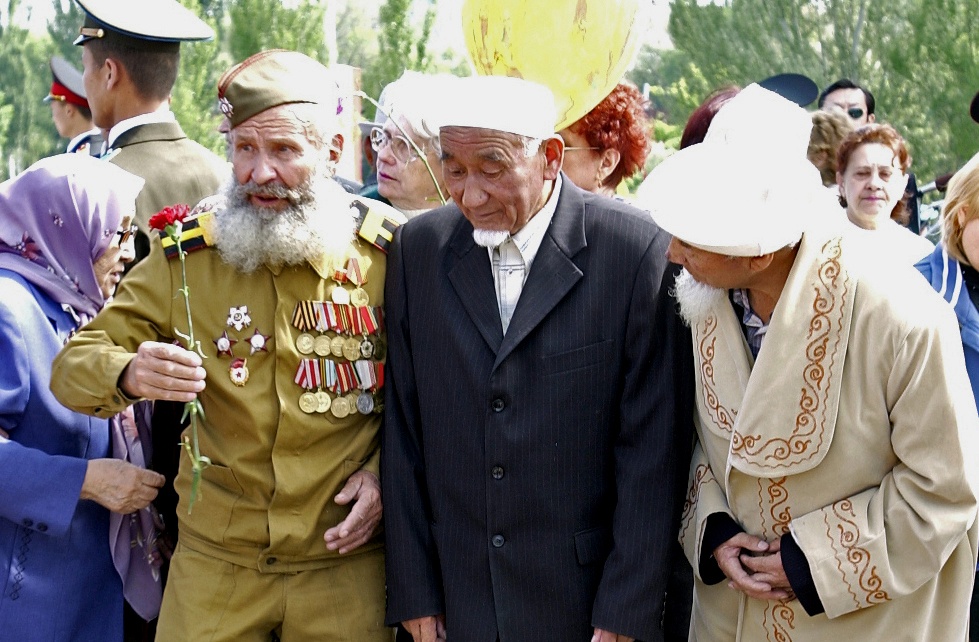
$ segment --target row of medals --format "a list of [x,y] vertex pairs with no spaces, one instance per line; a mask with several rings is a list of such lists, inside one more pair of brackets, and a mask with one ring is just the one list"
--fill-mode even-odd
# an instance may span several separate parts
[[[384,356],[384,345],[382,340],[365,335],[361,338],[323,335],[316,336],[303,332],[297,337],[296,344],[297,349],[302,355],[316,354],[321,357],[333,356],[353,362],[361,358],[382,360]],[[304,392],[299,399],[299,408],[307,414],[331,412],[336,418],[341,419],[356,411],[364,415],[381,412],[383,405],[379,399],[375,399],[375,394],[363,389],[358,393],[353,392],[333,398],[324,390]],[[359,308],[369,306],[369,296],[362,286],[366,279],[359,279],[353,283],[358,286],[348,292],[338,281],[331,291],[331,299],[335,304],[350,305]],[[368,270],[369,260],[363,268],[363,274]],[[366,261],[362,256],[359,261]]]
[[[296,342],[297,349],[300,353],[306,355],[314,353],[321,357],[333,356],[346,359],[351,362],[361,359],[383,360],[384,347],[382,339],[365,336],[363,338],[319,335],[315,337],[305,332],[298,336]],[[299,397],[299,408],[307,414],[332,412],[334,416],[341,419],[356,411],[365,415],[381,412],[383,405],[375,398],[375,394],[365,390],[345,395],[339,395],[333,400],[325,390],[314,392],[307,391]]]

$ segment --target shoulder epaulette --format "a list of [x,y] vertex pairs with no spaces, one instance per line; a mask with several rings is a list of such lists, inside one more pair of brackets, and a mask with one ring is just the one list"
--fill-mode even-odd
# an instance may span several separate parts
[[404,216],[396,210],[379,202],[370,205],[362,200],[355,199],[350,206],[358,210],[358,236],[386,253],[393,238],[394,231],[406,220]]
[[[198,214],[192,218],[187,219],[183,222],[180,240],[181,249],[188,253],[205,248],[212,244],[210,232],[210,218],[213,212],[207,211]],[[178,254],[177,244],[161,230],[160,236],[165,256],[169,259],[177,258]]]

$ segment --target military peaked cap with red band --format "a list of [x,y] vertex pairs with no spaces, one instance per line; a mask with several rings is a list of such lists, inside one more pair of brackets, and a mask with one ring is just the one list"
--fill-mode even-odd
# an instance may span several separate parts
[[82,73],[63,58],[55,56],[49,61],[53,79],[50,91],[43,101],[48,102],[54,100],[69,103],[87,108],[89,107],[82,77]]

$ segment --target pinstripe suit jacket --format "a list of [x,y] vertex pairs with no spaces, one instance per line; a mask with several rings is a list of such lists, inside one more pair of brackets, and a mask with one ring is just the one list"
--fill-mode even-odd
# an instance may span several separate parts
[[645,214],[627,205],[584,192],[565,179],[555,214],[531,269],[506,335],[502,331],[487,251],[473,242],[471,226],[454,205],[415,218],[399,229],[389,260],[385,299],[389,333],[388,376],[382,464],[387,550],[388,622],[445,612],[449,638],[460,642],[586,641],[594,626],[646,640],[658,639],[669,547],[676,535],[675,490],[685,477],[691,433],[689,338],[668,295],[675,269],[664,258],[669,239]]

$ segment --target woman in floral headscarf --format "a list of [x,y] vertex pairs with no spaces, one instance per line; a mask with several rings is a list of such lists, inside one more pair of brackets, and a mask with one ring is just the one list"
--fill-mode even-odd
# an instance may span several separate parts
[[49,391],[52,360],[70,334],[100,310],[115,289],[125,264],[133,259],[131,219],[142,180],[112,165],[83,155],[71,154],[41,160],[19,176],[0,185],[0,472],[0,629],[5,640],[122,640],[123,586],[109,550],[110,511],[128,515],[147,506],[163,482],[163,476],[111,457],[109,423],[62,408]]

